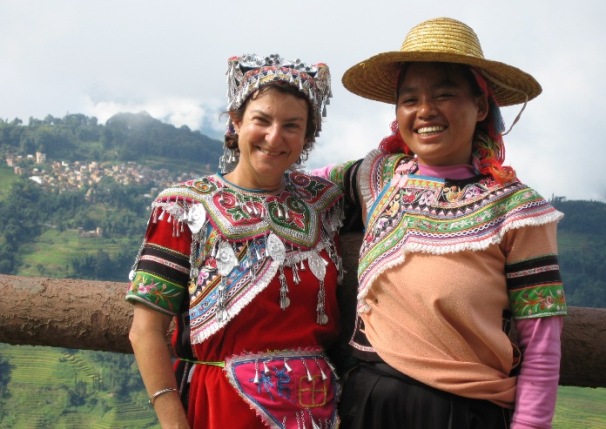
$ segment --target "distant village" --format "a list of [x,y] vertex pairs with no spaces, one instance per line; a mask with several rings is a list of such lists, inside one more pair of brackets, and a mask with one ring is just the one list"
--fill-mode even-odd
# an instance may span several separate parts
[[61,192],[86,189],[88,199],[94,194],[95,185],[99,183],[104,177],[110,177],[117,183],[123,185],[154,185],[149,191],[151,195],[155,195],[159,188],[194,178],[196,173],[186,172],[176,175],[165,169],[154,169],[131,162],[126,162],[115,165],[108,163],[99,163],[95,161],[85,162],[76,161],[72,163],[60,161],[47,162],[45,154],[37,151],[34,155],[6,155],[6,165],[13,169],[14,174],[26,177],[46,188],[56,192]]
[[[26,177],[52,192],[62,192],[78,190],[86,190],[86,199],[90,201],[94,197],[96,185],[105,177],[110,177],[117,183],[123,185],[149,185],[149,192],[143,196],[151,199],[157,194],[158,190],[173,184],[194,178],[196,174],[191,172],[175,175],[165,169],[154,169],[131,162],[126,162],[115,165],[109,163],[87,162],[75,162],[55,161],[47,163],[45,153],[37,152],[33,155],[6,155],[6,165],[13,169],[14,174]],[[99,227],[87,232],[79,227],[79,234],[84,237],[103,237],[103,230]]]

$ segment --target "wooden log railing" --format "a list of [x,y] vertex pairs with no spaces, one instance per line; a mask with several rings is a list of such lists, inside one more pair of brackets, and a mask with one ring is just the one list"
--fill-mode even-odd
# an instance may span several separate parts
[[[133,353],[127,336],[132,315],[132,306],[124,300],[127,283],[0,275],[0,342],[16,345],[46,346],[128,353]],[[606,387],[606,308],[570,307],[566,318],[562,341],[562,360],[559,384],[586,387]],[[347,271],[345,285],[355,284],[355,263],[360,242],[355,238],[343,240],[344,260]],[[345,319],[351,319],[353,312],[344,313]],[[356,290],[350,286],[347,290]],[[351,295],[345,299],[351,300]]]

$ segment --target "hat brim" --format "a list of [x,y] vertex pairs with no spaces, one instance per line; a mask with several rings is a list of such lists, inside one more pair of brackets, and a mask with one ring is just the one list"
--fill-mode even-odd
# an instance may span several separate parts
[[412,51],[406,52],[394,51],[377,54],[349,68],[342,77],[342,84],[351,92],[362,97],[391,104],[396,104],[396,82],[402,63],[409,62],[441,62],[462,64],[467,65],[480,69],[486,77],[494,92],[497,103],[501,106],[505,106],[517,104],[533,99],[541,93],[542,89],[539,83],[529,74],[515,67],[499,62],[465,55],[440,52],[418,52]]

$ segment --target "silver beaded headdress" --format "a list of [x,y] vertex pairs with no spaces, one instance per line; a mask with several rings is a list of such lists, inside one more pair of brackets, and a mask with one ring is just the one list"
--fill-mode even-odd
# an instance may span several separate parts
[[299,89],[308,99],[314,112],[315,132],[315,138],[320,134],[322,117],[326,117],[326,107],[329,103],[329,99],[332,95],[330,74],[328,66],[322,63],[308,65],[297,59],[293,61],[285,60],[278,55],[274,54],[264,57],[253,54],[231,57],[228,61],[227,79],[228,87],[228,110],[237,110],[246,99],[263,85],[273,81],[283,81]]

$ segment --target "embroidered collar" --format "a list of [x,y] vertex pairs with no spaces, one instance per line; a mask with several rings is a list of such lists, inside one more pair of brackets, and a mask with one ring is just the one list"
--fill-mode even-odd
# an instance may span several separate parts
[[154,205],[164,207],[180,201],[188,207],[199,203],[203,208],[192,210],[173,206],[174,214],[182,221],[187,221],[193,232],[197,232],[203,223],[208,220],[224,240],[236,242],[246,241],[258,237],[267,236],[272,231],[289,245],[309,249],[314,247],[321,238],[322,227],[326,227],[329,231],[336,231],[339,225],[338,221],[333,217],[325,219],[330,225],[323,225],[320,218],[321,214],[334,208],[341,200],[339,189],[327,181],[296,172],[288,172],[285,177],[285,187],[277,192],[267,193],[260,191],[252,191],[233,186],[219,175],[210,176],[169,189],[161,193]]

